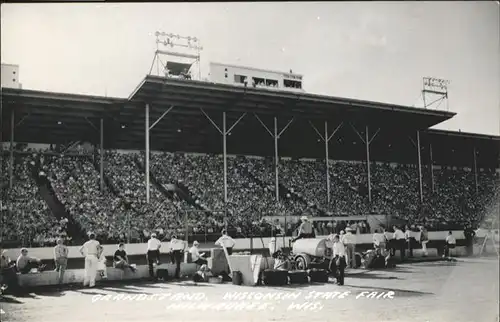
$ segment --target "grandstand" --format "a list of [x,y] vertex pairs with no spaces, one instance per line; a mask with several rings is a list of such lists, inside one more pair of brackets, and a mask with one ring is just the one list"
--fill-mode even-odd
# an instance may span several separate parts
[[[148,75],[128,98],[112,98],[2,88],[2,200],[2,245],[49,245],[63,231],[76,241],[82,240],[85,230],[95,230],[102,241],[144,241],[153,230],[169,237],[173,233],[183,236],[186,231],[199,240],[208,240],[227,224],[234,234],[251,235],[253,226],[264,216],[301,215],[330,216],[337,221],[344,216],[390,215],[437,230],[460,228],[467,223],[476,225],[498,215],[499,185],[499,149],[500,137],[429,129],[433,126],[454,117],[454,113],[389,104],[249,87],[242,87],[198,81],[168,78]],[[284,231],[291,233],[294,223],[289,222]]]

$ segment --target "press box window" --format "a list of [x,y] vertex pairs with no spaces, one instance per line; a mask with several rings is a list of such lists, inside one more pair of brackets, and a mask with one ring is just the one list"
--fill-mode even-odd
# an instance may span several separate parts
[[266,86],[271,87],[278,87],[278,82],[277,80],[267,79],[266,80]]
[[284,80],[284,87],[287,88],[294,88],[301,89],[302,87],[302,83],[299,81],[288,80]]
[[242,75],[234,75],[234,79],[235,83],[239,84],[243,84],[247,81],[247,77]]
[[265,79],[261,78],[253,77],[253,83],[257,86],[264,86],[265,84]]

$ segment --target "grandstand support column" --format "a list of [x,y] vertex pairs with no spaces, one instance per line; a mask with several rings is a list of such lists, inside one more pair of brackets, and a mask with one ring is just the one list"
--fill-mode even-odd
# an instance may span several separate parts
[[[228,197],[227,180],[227,139],[226,116],[226,112],[223,112],[223,127],[222,131],[223,141],[223,164],[224,170],[223,168],[224,192],[224,198],[225,216],[227,216],[227,209],[226,209]],[[227,222],[226,225],[227,227]]]
[[277,117],[274,117],[274,130],[275,160],[275,189],[276,199],[279,203],[279,167],[278,156],[279,158],[278,151],[278,138],[279,140],[278,133],[278,126]]
[[227,130],[227,121],[226,112],[223,112],[223,128],[221,129],[209,115],[201,108],[199,109],[204,115],[207,119],[222,136],[223,138],[223,151],[224,171],[223,176],[224,174],[224,203],[225,213],[227,210],[227,202],[228,196],[227,198],[228,193],[227,184],[227,137],[238,123],[244,118],[247,113],[243,113],[238,120],[235,121],[231,127]]
[[322,135],[321,134],[311,121],[309,122],[311,126],[325,144],[325,153],[326,173],[327,195],[327,199],[328,205],[330,202],[330,186],[329,165],[329,143],[330,141],[341,127],[342,127],[343,123],[343,122],[338,125],[331,135],[328,134],[328,123],[329,122],[325,121],[325,131],[324,136]]
[[15,119],[15,113],[14,109],[12,109],[11,114],[11,120],[10,131],[11,129],[10,138],[10,156],[9,177],[9,188],[12,189],[13,185],[13,179],[14,159],[13,153],[14,147],[14,135],[15,123],[14,125]]
[[150,105],[146,102],[145,109],[145,173],[146,195],[146,202],[149,203],[150,201],[150,168],[149,164],[150,158],[150,131],[175,107],[173,105],[168,108],[150,127],[150,118],[149,114],[150,110]]
[[431,184],[431,189],[434,194],[435,188],[434,184],[433,167],[433,159],[432,148],[432,144],[429,145],[430,161],[430,166]]
[[475,187],[476,195],[478,192],[478,183],[477,166],[477,161],[476,156],[477,158],[477,152],[475,147],[473,147],[473,161],[474,171]]
[[[327,204],[330,205],[330,184],[329,165],[329,141],[330,140],[326,139],[324,140],[325,146],[325,154],[326,172],[326,176],[327,194]],[[328,123],[329,122],[325,121],[325,132],[324,137],[328,139]]]
[[277,117],[274,117],[274,134],[257,115],[258,114],[253,114],[256,118],[267,131],[274,140],[275,142],[275,187],[276,201],[279,202],[279,175],[278,170],[279,172],[278,165],[279,167],[278,156],[279,158],[278,151],[278,141],[281,136],[286,130],[290,126],[294,119],[292,118],[282,130],[278,133],[278,121]]
[[100,120],[100,185],[101,191],[103,194],[104,190],[104,122],[102,118]]
[[371,195],[371,179],[370,158],[370,145],[372,141],[373,141],[380,131],[380,127],[370,139],[369,136],[369,127],[365,125],[365,138],[362,137],[355,127],[351,124],[351,126],[353,130],[358,136],[360,140],[360,141],[364,143],[366,147],[366,152],[367,170],[368,192],[368,199],[370,204],[372,200]]
[[373,202],[372,201],[371,194],[371,176],[370,157],[370,149],[369,132],[369,128],[370,127],[366,126],[365,135],[366,154],[367,170],[368,191],[368,195],[369,203]]
[[149,174],[150,168],[149,164],[150,150],[150,138],[149,133],[150,135],[149,116],[149,104],[146,104],[145,107],[145,173],[146,195],[146,202],[149,203],[150,199],[150,181],[149,183],[150,178]]
[[422,176],[421,156],[420,133],[420,131],[417,131],[417,146],[418,162],[418,166],[419,184],[420,202],[423,202],[423,195]]

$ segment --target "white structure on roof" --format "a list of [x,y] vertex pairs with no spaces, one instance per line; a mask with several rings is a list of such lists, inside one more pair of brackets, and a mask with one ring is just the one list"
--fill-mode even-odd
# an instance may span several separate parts
[[3,64],[2,62],[1,67],[1,87],[4,88],[10,88],[21,89],[23,85],[19,83],[19,65],[7,64]]
[[291,71],[289,73],[246,67],[210,62],[210,81],[216,83],[241,86],[272,89],[273,90],[282,90],[303,92],[303,75],[296,74]]

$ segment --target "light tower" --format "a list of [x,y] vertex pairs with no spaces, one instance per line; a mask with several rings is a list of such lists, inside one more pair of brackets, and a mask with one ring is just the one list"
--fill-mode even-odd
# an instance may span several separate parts
[[[443,101],[446,101],[446,110],[449,111],[448,102],[448,86],[451,82],[448,80],[441,79],[430,77],[424,77],[423,80],[422,95],[424,106],[424,108],[428,108],[437,103],[440,103],[436,106],[436,110],[440,106]],[[435,98],[430,102],[428,102],[427,98]]]
[[189,36],[182,36],[174,34],[157,31],[155,32],[156,40],[156,49],[153,61],[148,75],[153,75],[154,66],[156,61],[156,76],[180,78],[189,79],[193,78],[193,65],[197,64],[197,71],[195,71],[198,80],[201,80],[201,73],[200,54],[203,49],[198,38]]

